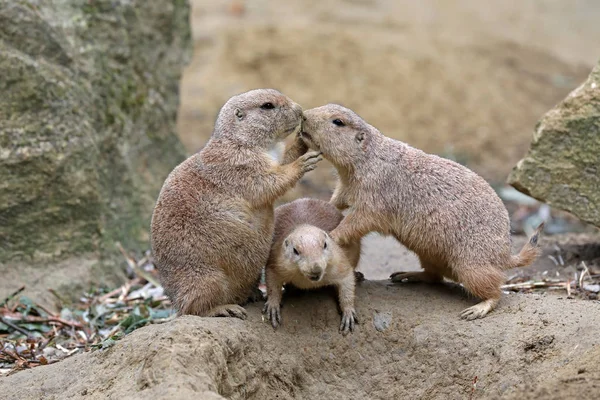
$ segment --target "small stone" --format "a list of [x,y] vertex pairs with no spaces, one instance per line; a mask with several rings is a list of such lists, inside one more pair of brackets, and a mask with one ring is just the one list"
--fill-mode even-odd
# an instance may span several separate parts
[[47,358],[51,358],[56,356],[56,349],[52,347],[47,347],[43,349],[43,355]]
[[596,293],[600,292],[600,284],[584,284],[583,287],[584,290]]
[[373,318],[373,322],[374,326],[377,331],[382,332],[387,329],[390,325],[392,320],[392,316],[391,312],[381,312],[375,311],[374,314]]

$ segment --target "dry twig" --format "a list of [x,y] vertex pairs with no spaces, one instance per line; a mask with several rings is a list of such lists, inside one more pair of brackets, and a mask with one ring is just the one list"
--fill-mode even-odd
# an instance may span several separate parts
[[122,247],[118,245],[127,263],[135,275],[120,287],[107,292],[99,290],[84,294],[79,302],[65,307],[70,303],[55,291],[51,291],[59,301],[63,311],[57,313],[23,296],[18,297],[25,287],[18,289],[1,303],[0,310],[0,374],[11,374],[19,370],[53,363],[76,353],[110,346],[125,334],[147,324],[164,322],[173,314],[168,300],[154,275],[155,271],[149,257],[144,257],[138,261],[128,256]]

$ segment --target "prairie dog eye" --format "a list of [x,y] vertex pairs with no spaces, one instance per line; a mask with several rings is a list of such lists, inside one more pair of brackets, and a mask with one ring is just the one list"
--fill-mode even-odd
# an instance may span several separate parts
[[345,123],[340,119],[335,119],[332,121],[334,125],[342,127],[343,126],[345,126]]
[[327,242],[324,242],[324,244],[323,249],[327,249]]
[[274,103],[268,102],[267,102],[260,106],[262,107],[259,108],[267,110],[275,108],[273,104]]
[[295,255],[299,255],[299,252],[298,251],[294,246],[293,251]]

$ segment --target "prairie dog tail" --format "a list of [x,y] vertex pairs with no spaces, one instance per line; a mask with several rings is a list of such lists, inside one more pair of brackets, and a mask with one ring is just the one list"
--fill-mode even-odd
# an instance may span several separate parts
[[539,256],[541,254],[541,250],[538,244],[539,236],[543,230],[544,226],[544,222],[542,222],[531,236],[528,241],[517,255],[512,256],[511,261],[509,268],[525,267],[529,265],[535,261]]

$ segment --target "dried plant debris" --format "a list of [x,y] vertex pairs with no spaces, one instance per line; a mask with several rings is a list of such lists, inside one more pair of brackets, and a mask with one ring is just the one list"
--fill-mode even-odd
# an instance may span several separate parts
[[562,276],[558,271],[554,271],[556,276],[549,276],[546,270],[542,275],[542,279],[536,279],[518,274],[509,278],[506,284],[501,287],[505,291],[509,291],[525,293],[530,293],[548,291],[552,290],[566,293],[567,298],[575,298],[597,300],[600,293],[600,274],[590,270],[585,262],[581,262],[578,269],[572,273],[572,276]]
[[174,317],[174,312],[158,281],[157,272],[148,254],[137,262],[123,251],[126,258],[130,280],[120,287],[111,291],[96,289],[84,294],[77,303],[65,306],[58,296],[60,312],[55,312],[20,294],[26,288],[22,287],[0,303],[0,376],[10,374],[19,370],[53,363],[77,353],[110,347],[121,337],[146,324],[164,322]]

